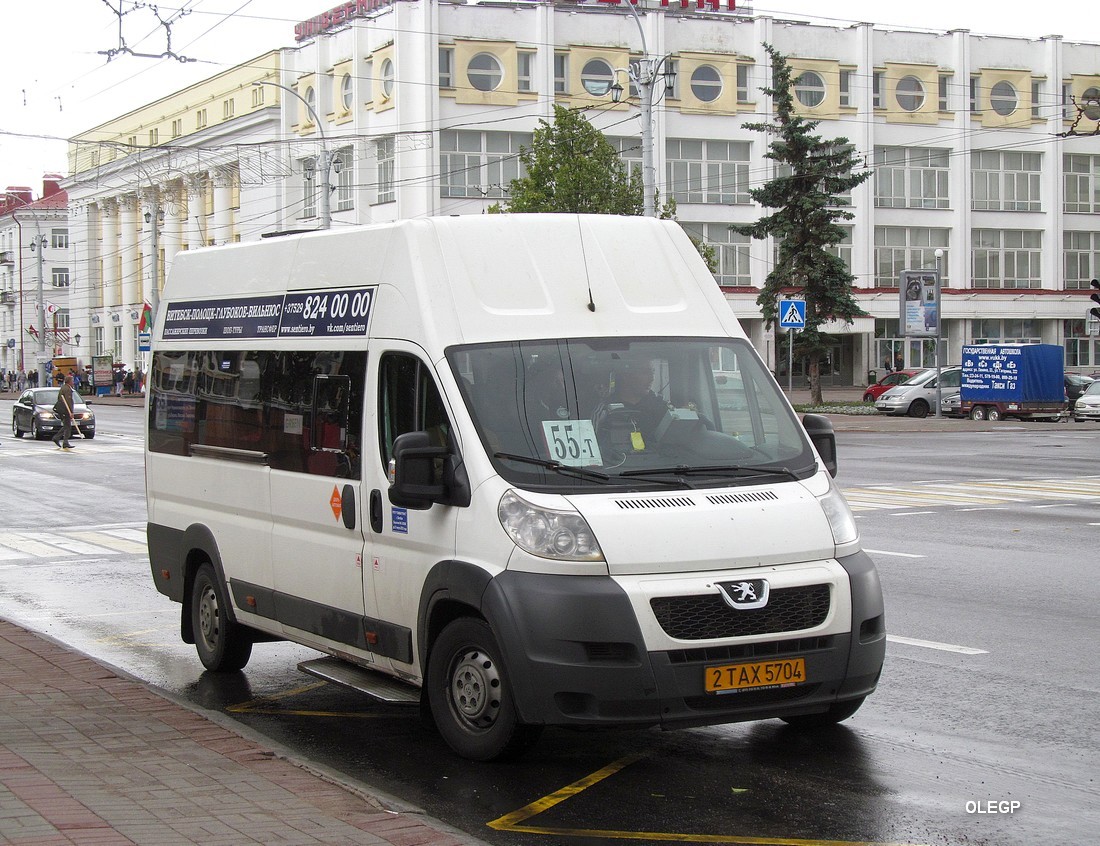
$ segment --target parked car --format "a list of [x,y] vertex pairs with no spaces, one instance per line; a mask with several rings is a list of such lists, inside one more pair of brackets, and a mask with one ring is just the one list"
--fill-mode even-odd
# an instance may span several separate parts
[[1083,394],[1086,388],[1095,380],[1091,377],[1073,373],[1064,373],[1064,381],[1066,396],[1071,403]]
[[963,417],[961,409],[961,391],[956,391],[943,397],[941,403],[941,415],[948,417]]
[[863,396],[863,402],[872,402],[892,387],[904,383],[911,377],[921,372],[921,369],[900,369],[889,374],[867,388]]
[[1088,421],[1100,421],[1100,380],[1093,380],[1073,405],[1073,418],[1075,422]]
[[[875,412],[894,415],[906,415],[919,418],[925,417],[934,409],[937,398],[937,368],[929,368],[912,377],[903,384],[890,388],[875,401]],[[944,366],[940,370],[940,398],[959,391],[961,383],[961,366]]]
[[[28,432],[35,440],[51,437],[61,429],[61,420],[54,414],[53,409],[59,394],[59,387],[27,388],[12,405],[12,432],[15,437],[21,438]],[[94,438],[96,424],[94,414],[84,402],[74,396],[74,405],[73,409],[75,422],[73,434],[79,434],[88,439]]]

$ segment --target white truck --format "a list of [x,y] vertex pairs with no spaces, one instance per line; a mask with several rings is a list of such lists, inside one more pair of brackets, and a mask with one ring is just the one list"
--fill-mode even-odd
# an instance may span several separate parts
[[153,579],[159,591],[182,604],[181,631],[210,671],[240,670],[258,641],[287,638],[321,652],[301,669],[389,701],[425,705],[446,742],[462,756],[487,761],[520,753],[548,726],[690,726],[777,717],[807,727],[850,717],[878,684],[886,634],[880,583],[835,483],[835,438],[825,418],[798,420],[687,237],[674,222],[606,216],[492,215],[418,220],[297,235],[182,253],[176,258],[156,319],[147,405],[148,538]]

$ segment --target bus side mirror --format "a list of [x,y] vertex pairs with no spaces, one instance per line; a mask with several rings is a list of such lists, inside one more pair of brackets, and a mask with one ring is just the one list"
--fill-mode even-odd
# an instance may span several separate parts
[[807,414],[802,418],[803,425],[811,441],[821,458],[826,468],[833,478],[837,475],[838,468],[835,433],[831,421],[823,415]]
[[421,431],[402,434],[394,441],[393,450],[394,473],[393,482],[388,492],[391,505],[417,510],[426,510],[435,502],[443,500],[448,492],[444,483],[432,481],[440,476],[436,469],[438,462],[443,462],[451,455],[450,450],[445,447],[432,446],[428,434]]

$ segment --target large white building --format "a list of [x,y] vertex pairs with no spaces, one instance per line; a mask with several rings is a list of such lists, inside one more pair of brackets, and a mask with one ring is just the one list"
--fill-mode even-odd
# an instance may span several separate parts
[[[326,184],[333,227],[429,215],[481,213],[504,197],[519,168],[518,152],[556,103],[582,109],[632,163],[642,161],[638,92],[628,75],[643,60],[669,73],[654,90],[652,135],[657,188],[677,202],[679,220],[719,250],[718,282],[761,353],[781,367],[774,334],[764,328],[755,299],[773,262],[774,245],[732,234],[728,224],[752,222],[762,214],[747,192],[773,175],[765,136],[742,125],[771,115],[766,43],[784,53],[795,72],[798,109],[820,122],[819,135],[847,138],[875,174],[850,196],[854,218],[840,251],[856,278],[856,297],[869,316],[838,330],[825,384],[863,384],[869,371],[900,351],[910,366],[934,363],[934,341],[899,334],[898,278],[903,269],[934,269],[941,250],[946,361],[957,362],[964,342],[1041,341],[1065,346],[1068,369],[1100,369],[1100,343],[1086,332],[1089,281],[1100,269],[1100,65],[1100,45],[1069,43],[1056,34],[1032,39],[985,36],[963,31],[888,31],[871,25],[820,26],[727,10],[727,0],[626,2],[350,0],[296,26],[296,43],[83,134],[72,146],[70,181],[77,280],[71,318],[88,354],[113,350],[120,360],[138,363],[137,315],[177,249],[322,225]],[[155,236],[144,212],[167,214]],[[627,88],[620,104],[607,89],[615,81]]]
[[0,193],[0,373],[37,372],[41,357],[44,377],[46,361],[72,355],[76,342],[69,328],[69,291],[72,277],[68,225],[67,195],[60,187],[61,176],[46,175],[38,200],[29,187],[9,187]]

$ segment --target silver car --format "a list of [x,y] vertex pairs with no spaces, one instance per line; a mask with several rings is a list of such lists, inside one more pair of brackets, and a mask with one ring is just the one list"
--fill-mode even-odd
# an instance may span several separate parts
[[[937,372],[935,368],[930,368],[910,378],[906,383],[892,388],[880,396],[875,403],[876,412],[884,414],[901,415],[922,418],[934,410],[937,399]],[[961,366],[945,366],[940,369],[940,387],[941,399],[959,391],[961,383]]]
[[1086,421],[1100,421],[1100,379],[1091,383],[1077,399],[1073,408],[1073,418],[1075,422]]

